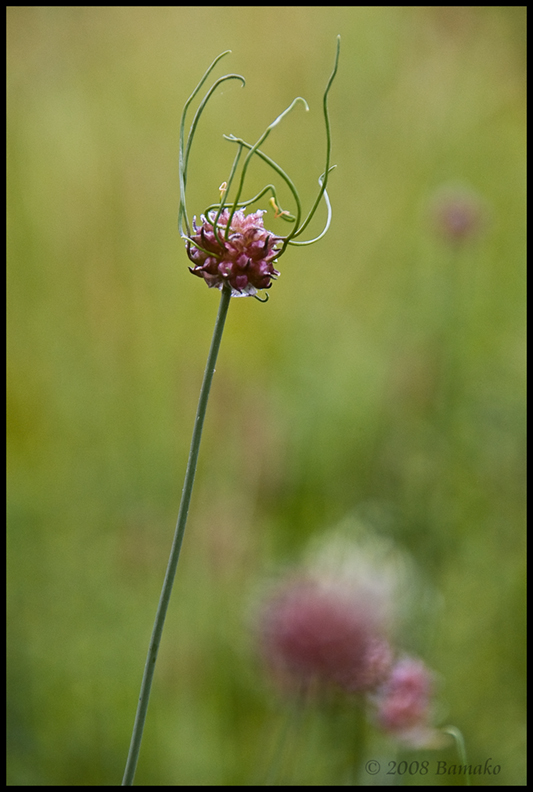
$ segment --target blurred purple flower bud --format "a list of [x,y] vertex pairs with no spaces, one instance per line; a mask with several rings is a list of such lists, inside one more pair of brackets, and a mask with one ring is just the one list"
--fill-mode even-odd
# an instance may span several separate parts
[[375,689],[386,677],[392,662],[392,652],[381,631],[381,623],[366,603],[358,603],[340,586],[337,591],[333,586],[324,587],[317,581],[302,579],[288,583],[268,601],[260,617],[262,647],[268,663],[283,681],[290,681],[298,685],[333,686],[351,692],[361,692]]
[[438,740],[438,734],[430,725],[432,713],[432,700],[434,681],[434,676],[421,660],[405,657],[395,663],[388,678],[372,699],[377,709],[376,717],[378,725],[385,731],[401,741],[414,747],[430,747]]
[[476,193],[464,187],[447,186],[440,189],[433,198],[431,210],[433,224],[437,233],[448,243],[458,245],[478,235],[481,231],[486,220],[484,207],[481,199]]

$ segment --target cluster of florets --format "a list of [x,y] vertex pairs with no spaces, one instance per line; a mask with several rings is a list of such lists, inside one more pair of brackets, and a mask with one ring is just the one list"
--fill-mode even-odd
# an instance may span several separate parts
[[410,745],[433,747],[437,744],[437,732],[431,725],[433,713],[434,675],[421,660],[398,654],[391,634],[400,621],[401,585],[409,568],[398,556],[395,564],[387,565],[379,560],[380,548],[374,549],[374,558],[362,547],[351,562],[347,551],[336,565],[344,545],[338,544],[328,558],[324,553],[317,567],[308,566],[303,573],[292,575],[268,594],[254,616],[261,652],[276,682],[287,692],[305,690],[316,693],[330,689],[363,696],[374,723],[391,736]]
[[293,580],[276,593],[266,605],[261,617],[263,650],[267,659],[278,678],[295,681],[299,685],[331,685],[349,692],[362,692],[373,690],[385,680],[392,662],[392,652],[371,611],[352,599],[347,592],[332,589],[312,580]]
[[388,677],[372,699],[376,709],[376,721],[380,728],[403,742],[412,746],[425,746],[430,747],[437,742],[435,732],[430,726],[433,706],[434,676],[420,659],[408,657],[402,657],[394,664]]
[[193,231],[187,243],[187,254],[195,266],[189,268],[192,274],[202,277],[209,287],[221,289],[228,283],[231,288],[233,296],[252,296],[260,289],[268,289],[279,273],[273,266],[273,262],[280,253],[279,246],[280,238],[267,231],[264,227],[262,217],[264,209],[246,215],[244,210],[234,211],[228,231],[229,210],[225,208],[216,221],[217,213],[214,209],[201,217],[201,225],[197,226],[195,217],[193,221]]

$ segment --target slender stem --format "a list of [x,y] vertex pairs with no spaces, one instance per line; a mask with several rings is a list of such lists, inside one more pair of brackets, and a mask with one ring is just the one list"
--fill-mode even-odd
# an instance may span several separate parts
[[[301,730],[301,723],[304,712],[306,700],[306,691],[303,687],[298,690],[294,701],[289,702],[289,707],[286,719],[281,729],[265,782],[261,785],[268,786],[281,785],[280,777],[283,773],[285,756],[287,752],[287,744],[291,736],[295,734],[299,734]],[[291,749],[294,756],[294,742]]]
[[309,223],[314,215],[323,195],[325,194],[330,170],[331,141],[331,137],[329,117],[327,101],[329,91],[336,75],[337,71],[340,52],[340,34],[337,38],[337,46],[334,67],[327,84],[323,98],[323,108],[326,130],[326,161],[324,173],[324,178],[322,182],[319,180],[320,189],[317,197],[304,223],[295,232],[292,236],[298,236],[302,233]]
[[228,308],[231,297],[231,289],[226,285],[222,291],[220,304],[215,324],[212,340],[201,388],[177,522],[174,537],[148,651],[129,751],[122,785],[133,785],[148,706],[151,687],[166,614],[174,581],[188,513],[194,481],[202,431],[212,381]]
[[466,769],[466,785],[471,786],[470,769],[468,766],[465,742],[461,732],[457,727],[450,725],[443,728],[442,731],[450,735],[454,738],[459,756],[462,764]]

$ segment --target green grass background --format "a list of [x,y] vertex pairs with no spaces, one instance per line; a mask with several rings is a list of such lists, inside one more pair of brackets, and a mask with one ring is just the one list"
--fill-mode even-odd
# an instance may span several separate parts
[[[219,297],[190,275],[177,229],[179,120],[184,101],[217,53],[232,49],[216,73],[244,73],[248,84],[227,83],[203,116],[191,160],[189,208],[198,214],[217,197],[235,150],[221,135],[230,132],[252,141],[299,94],[312,109],[297,108],[271,135],[264,149],[289,172],[309,208],[325,161],[321,97],[333,63],[336,34],[342,34],[341,63],[330,97],[334,171],[329,190],[335,213],[328,236],[313,247],[288,250],[267,306],[250,299],[232,301],[213,387],[190,516],[161,650],[136,781],[140,784],[259,784],[285,709],[264,678],[250,637],[249,610],[257,584],[279,566],[297,563],[309,541],[348,517],[396,540],[438,592],[423,639],[406,636],[440,676],[442,717],[462,729],[473,764],[491,758],[502,770],[482,783],[524,784],[524,234],[524,66],[525,8],[205,7],[12,7],[8,9],[8,655],[8,783],[12,785],[115,785],[121,781],[147,646],[175,522],[200,384]],[[436,234],[429,213],[435,191],[447,184],[463,184],[479,196],[485,219],[480,233],[456,249]],[[287,750],[308,758],[295,769],[291,783],[336,784],[338,766],[333,744],[310,724]],[[249,190],[272,176],[258,165]]]

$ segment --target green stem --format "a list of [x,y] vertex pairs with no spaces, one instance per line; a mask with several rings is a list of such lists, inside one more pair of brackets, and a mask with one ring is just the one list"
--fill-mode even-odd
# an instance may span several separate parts
[[225,286],[222,291],[220,303],[201,389],[191,443],[181,500],[174,537],[148,651],[129,751],[122,785],[133,785],[146,717],[154,671],[166,615],[174,581],[188,513],[194,481],[203,425],[212,381],[231,295],[231,289]]
[[458,728],[452,725],[443,728],[442,731],[450,735],[454,738],[459,756],[462,764],[467,769],[466,776],[466,785],[470,786],[471,784],[470,774],[468,766],[465,742],[462,734]]
[[470,779],[470,774],[468,766],[468,761],[466,757],[466,747],[464,737],[456,726],[445,726],[442,731],[446,734],[451,734],[455,742],[462,766],[467,768],[465,786],[472,786],[472,782]]
[[[300,733],[306,700],[306,690],[302,687],[297,693],[294,701],[290,702],[287,716],[281,730],[270,765],[265,782],[261,785],[267,786],[282,785],[280,778],[283,772],[285,757],[287,750],[287,744],[292,735]],[[292,747],[294,753],[294,743]]]

